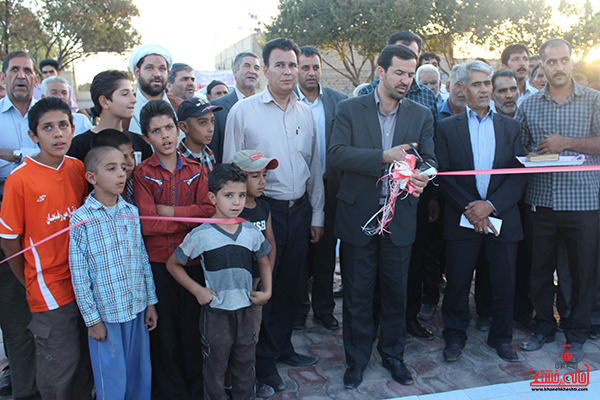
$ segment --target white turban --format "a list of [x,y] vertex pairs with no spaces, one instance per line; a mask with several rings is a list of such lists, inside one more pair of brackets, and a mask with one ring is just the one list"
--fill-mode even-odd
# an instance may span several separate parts
[[144,44],[135,48],[132,52],[130,58],[129,64],[131,72],[134,72],[134,67],[138,64],[140,60],[146,56],[151,55],[159,55],[165,58],[169,70],[172,64],[172,59],[171,55],[168,50],[161,46],[154,44]]

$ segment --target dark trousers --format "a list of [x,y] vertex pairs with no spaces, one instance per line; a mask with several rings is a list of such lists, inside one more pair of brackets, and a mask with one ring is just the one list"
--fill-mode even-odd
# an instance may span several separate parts
[[497,344],[510,343],[512,339],[512,328],[515,268],[517,249],[517,242],[505,243],[497,241],[492,235],[481,236],[468,240],[448,240],[446,249],[447,261],[446,268],[447,285],[445,290],[442,308],[442,315],[445,325],[443,335],[447,343],[465,343],[467,338],[467,330],[469,326],[469,294],[474,270],[476,266],[481,248],[485,246],[489,266],[492,297],[492,316],[490,331],[488,337],[488,344]]
[[440,214],[437,221],[428,223],[427,242],[427,246],[424,257],[422,270],[421,274],[422,278],[423,287],[422,304],[437,305],[440,299],[440,282],[442,278],[442,273],[444,262],[444,249],[445,245],[443,237],[443,218],[444,200],[440,193],[438,199],[440,210]]
[[291,342],[291,337],[294,323],[298,315],[305,278],[306,255],[311,221],[311,208],[306,197],[299,206],[290,208],[280,202],[267,198],[271,207],[272,225],[277,248],[274,271],[272,297],[262,309],[262,322],[259,339],[256,349],[256,372],[258,378],[277,373],[276,361],[280,358],[291,358],[296,354]]
[[[36,372],[35,361],[36,350],[33,335],[27,327],[31,319],[31,314],[26,300],[24,288],[15,276],[7,263],[2,263],[0,267],[0,328],[3,334],[6,354],[9,360],[11,371],[12,390],[14,398],[30,396],[37,393],[35,377]],[[5,259],[4,253],[0,251],[0,258]]]
[[389,238],[374,235],[366,246],[356,246],[346,243],[342,248],[344,260],[344,291],[343,314],[344,325],[343,336],[346,359],[348,367],[364,370],[371,356],[373,337],[373,303],[376,279],[379,281],[381,308],[379,319],[381,330],[378,343],[378,350],[382,358],[393,357],[402,360],[406,341],[405,307],[407,278],[412,246],[395,246]]
[[337,239],[333,234],[335,215],[335,198],[331,199],[326,185],[326,194],[325,215],[324,232],[319,242],[315,243],[309,243],[306,274],[308,280],[312,276],[312,295],[310,300],[308,294],[308,285],[304,285],[302,303],[299,313],[305,316],[308,314],[311,304],[315,316],[331,315],[334,311],[335,305],[333,294],[333,288]]
[[531,294],[536,316],[535,332],[547,336],[554,336],[557,326],[553,311],[554,293],[553,273],[557,268],[557,250],[559,238],[563,239],[566,244],[570,276],[572,280],[570,302],[571,313],[565,320],[564,332],[568,343],[584,343],[589,335],[593,298],[594,275],[598,257],[598,211],[556,211],[543,207],[537,207],[536,211],[529,211],[531,216],[533,240],[532,247]]
[[[591,325],[596,327],[600,326],[600,245],[599,248],[599,255],[595,273],[594,286],[593,293],[594,291],[594,299],[592,309],[591,321]],[[599,225],[599,231],[600,229],[600,223]]]
[[490,266],[487,258],[485,246],[481,246],[479,255],[476,266],[475,285],[475,289],[474,298],[476,306],[476,312],[478,317],[491,318],[492,314],[492,295],[490,271]]
[[247,400],[254,399],[254,371],[255,357],[254,312],[251,306],[234,313],[215,313],[204,307],[201,314],[200,323],[200,330],[204,347],[204,400],[228,400],[224,387],[224,381],[225,373],[228,367],[231,373],[232,385],[232,392],[231,399],[236,400]]
[[35,336],[36,350],[36,381],[39,392],[44,400],[92,400],[92,389],[94,384],[88,344],[88,337],[86,328],[75,300],[65,305],[49,311],[32,313],[32,317],[29,327]]
[[533,312],[533,308],[530,291],[531,284],[530,280],[531,272],[531,265],[532,261],[531,254],[532,231],[529,212],[527,210],[528,207],[522,199],[518,204],[524,234],[525,238],[519,242],[517,252],[517,261],[515,273],[515,287],[514,310],[514,315],[523,318],[531,318]]
[[[160,399],[202,400],[202,356],[201,337],[198,327],[201,308],[196,298],[176,281],[167,270],[164,263],[151,262],[156,289],[156,293],[159,301],[156,305],[156,310],[160,321],[155,329],[150,332],[150,346],[155,386]],[[203,274],[201,266],[184,267],[189,276],[199,283],[204,284]]]

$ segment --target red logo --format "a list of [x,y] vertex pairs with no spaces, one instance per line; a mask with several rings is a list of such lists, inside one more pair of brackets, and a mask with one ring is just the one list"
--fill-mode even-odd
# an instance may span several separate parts
[[[589,366],[584,363],[580,369],[577,361],[575,363],[573,353],[569,348],[571,344],[563,344],[564,349],[561,353],[556,353],[552,358],[548,369],[535,372],[530,385],[533,390],[586,390],[589,383]],[[566,372],[561,375],[560,369],[567,369],[573,372]],[[576,359],[580,359],[579,355],[575,353]]]
[[251,160],[254,161],[259,160],[257,159],[267,158],[261,153],[255,153],[251,155],[250,156]]

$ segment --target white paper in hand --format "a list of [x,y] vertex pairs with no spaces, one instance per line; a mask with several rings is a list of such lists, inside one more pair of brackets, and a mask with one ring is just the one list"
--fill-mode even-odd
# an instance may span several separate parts
[[[500,233],[501,228],[502,224],[502,220],[498,218],[491,217],[487,217],[496,230],[499,235]],[[462,214],[459,226],[471,229],[475,229],[473,225],[467,219],[464,214]],[[488,226],[488,232],[493,233],[493,232]]]

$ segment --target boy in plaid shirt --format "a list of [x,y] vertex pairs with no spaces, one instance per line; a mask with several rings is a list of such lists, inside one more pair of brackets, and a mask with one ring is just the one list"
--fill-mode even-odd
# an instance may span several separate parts
[[85,220],[94,219],[70,229],[69,261],[76,300],[88,330],[90,355],[98,399],[148,400],[151,395],[151,373],[149,331],[156,327],[157,315],[154,304],[158,303],[151,268],[142,238],[139,219],[117,217],[138,217],[138,209],[120,197],[126,183],[126,162],[124,154],[114,147],[100,146],[89,151],[85,158],[86,180],[96,188],[87,198],[84,203],[71,217],[70,224],[74,225]]

